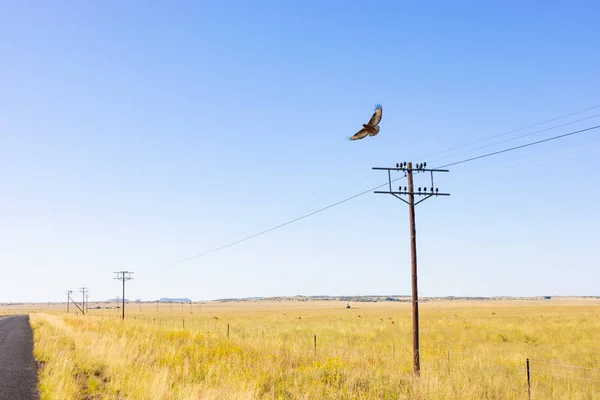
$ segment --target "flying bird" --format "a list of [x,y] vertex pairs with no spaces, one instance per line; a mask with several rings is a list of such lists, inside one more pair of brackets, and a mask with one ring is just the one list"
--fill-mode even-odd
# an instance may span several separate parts
[[380,130],[379,124],[382,118],[382,107],[379,103],[375,107],[375,111],[367,124],[362,124],[363,128],[353,135],[349,140],[357,140],[362,139],[368,136],[374,136],[378,134]]

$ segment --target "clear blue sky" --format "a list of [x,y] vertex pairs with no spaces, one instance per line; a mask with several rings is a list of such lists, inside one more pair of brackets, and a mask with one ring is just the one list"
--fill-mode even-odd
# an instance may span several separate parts
[[[384,172],[370,170],[374,166],[391,166],[400,161],[426,161],[432,166],[598,124],[600,117],[464,154],[466,148],[426,158],[433,153],[600,104],[598,2],[366,2],[339,0],[331,1],[30,2],[18,1],[0,3],[0,301],[62,301],[65,290],[90,287],[90,300],[108,299],[121,293],[112,271],[125,269],[137,272],[128,284],[127,298],[189,297],[193,300],[251,296],[338,294],[410,294],[410,263],[407,206],[389,196],[369,194],[236,246],[166,268],[147,270],[256,233],[387,181]],[[417,237],[421,296],[558,295],[600,295],[599,192],[600,129],[576,136],[461,165],[438,178],[438,186],[452,196],[428,200],[417,207]],[[380,135],[353,143],[347,140],[370,116],[376,103],[384,105]],[[570,120],[600,113],[600,108],[574,116]],[[541,127],[568,122],[566,118]],[[500,138],[532,132],[534,128]]]

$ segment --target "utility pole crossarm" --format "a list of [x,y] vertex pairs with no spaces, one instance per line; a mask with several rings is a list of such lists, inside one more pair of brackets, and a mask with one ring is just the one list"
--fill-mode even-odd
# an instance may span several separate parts
[[[405,167],[372,167],[373,170],[386,170],[390,171],[394,170],[399,171],[408,171],[409,168]],[[416,172],[449,172],[449,170],[445,169],[436,169],[418,168],[414,168],[413,171]]]
[[[394,167],[372,167],[373,170],[384,170],[388,172],[388,184],[389,190],[385,191],[374,191],[375,194],[388,194],[392,195],[410,206],[416,206],[425,200],[434,196],[450,196],[450,193],[440,193],[438,188],[434,186],[433,173],[436,172],[449,172],[449,170],[443,169],[426,169],[426,163],[417,164],[415,168],[412,167],[412,163],[399,163]],[[390,171],[393,170],[400,171],[404,171],[406,177],[411,176],[415,173],[420,172],[429,172],[431,176],[431,181],[429,186],[418,187],[416,191],[412,188],[399,186],[397,191],[392,189],[392,181],[398,180],[399,178],[392,180]],[[416,202],[411,203],[400,196],[425,196],[424,198]]]
[[[411,195],[418,196],[450,196],[450,194],[449,193],[445,193],[433,192],[435,193],[427,192],[416,192]],[[407,191],[374,191],[374,193],[379,194],[407,195],[411,194]]]

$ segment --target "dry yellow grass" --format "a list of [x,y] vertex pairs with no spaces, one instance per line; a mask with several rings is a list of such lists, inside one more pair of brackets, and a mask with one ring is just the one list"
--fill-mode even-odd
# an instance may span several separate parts
[[[117,311],[93,310],[86,316],[48,312],[31,314],[36,358],[44,364],[40,374],[40,388],[44,399],[322,399],[527,399],[526,358],[531,358],[532,399],[600,399],[600,371],[543,364],[547,362],[600,369],[600,301],[551,302],[521,301],[475,302],[430,302],[421,304],[421,378],[411,375],[411,320],[410,303],[357,303],[349,310],[340,302],[237,303],[207,304],[200,306],[162,305],[158,313],[154,305],[127,305],[127,320],[119,321]],[[314,334],[318,337],[315,355]],[[227,324],[231,333],[227,339]]]

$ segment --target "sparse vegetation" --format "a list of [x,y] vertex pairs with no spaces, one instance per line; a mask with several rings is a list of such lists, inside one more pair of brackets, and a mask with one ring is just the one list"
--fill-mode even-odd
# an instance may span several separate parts
[[[86,316],[45,312],[31,315],[35,344],[35,355],[40,365],[40,388],[43,399],[334,399],[527,399],[525,360],[531,358],[532,399],[600,399],[600,372],[543,364],[537,361],[600,368],[600,304],[596,299],[575,302],[544,301],[429,302],[421,306],[421,378],[411,375],[411,323],[410,304],[395,302],[354,304],[347,310],[345,302],[260,302],[208,304],[193,308],[188,305],[175,307],[172,314],[167,306],[157,313],[154,305],[128,305],[126,321],[119,320],[115,311],[93,310]],[[313,337],[317,334],[316,356]]]

